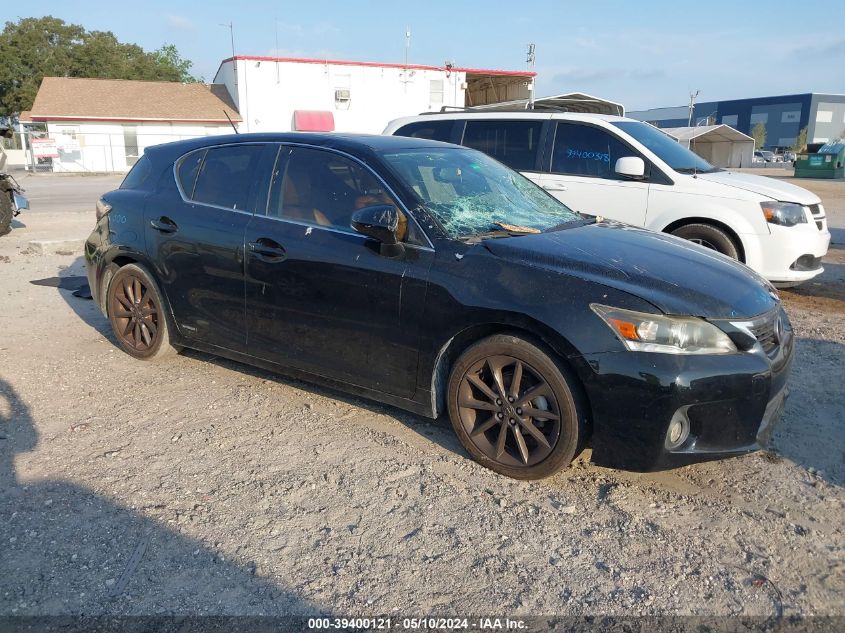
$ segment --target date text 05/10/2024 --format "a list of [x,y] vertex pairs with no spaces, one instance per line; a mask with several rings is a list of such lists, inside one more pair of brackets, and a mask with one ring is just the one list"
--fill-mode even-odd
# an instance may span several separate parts
[[527,627],[523,620],[516,619],[492,617],[472,618],[442,618],[428,617],[414,618],[370,617],[368,618],[308,618],[308,629],[315,630],[343,630],[347,629],[368,630],[513,630],[521,630]]

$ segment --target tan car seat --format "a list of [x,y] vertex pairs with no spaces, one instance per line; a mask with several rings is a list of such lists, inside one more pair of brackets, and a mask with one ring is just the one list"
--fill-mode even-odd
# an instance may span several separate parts
[[282,203],[282,213],[283,217],[306,222],[314,222],[322,226],[331,226],[331,223],[324,213],[318,209],[308,205],[308,201],[311,197],[312,185],[310,176],[306,170],[299,170],[293,178],[291,172],[287,174],[284,180]]

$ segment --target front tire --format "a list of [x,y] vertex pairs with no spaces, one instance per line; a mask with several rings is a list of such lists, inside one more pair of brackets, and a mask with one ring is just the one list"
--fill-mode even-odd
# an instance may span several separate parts
[[11,230],[11,223],[14,215],[11,197],[8,191],[0,189],[0,236],[8,234]]
[[175,354],[179,350],[170,343],[170,330],[167,316],[159,289],[152,277],[144,268],[136,264],[127,264],[119,269],[110,279],[107,292],[107,312],[115,336],[121,348],[130,355],[140,360],[156,360]]
[[710,224],[695,223],[686,225],[672,231],[672,235],[683,238],[716,251],[734,259],[739,261],[739,251],[737,246],[733,239],[725,231],[720,228]]
[[452,368],[448,384],[448,411],[455,432],[465,448],[477,462],[497,472],[513,478],[527,480],[548,477],[570,464],[586,437],[586,408],[577,385],[564,368],[560,367],[536,344],[520,337],[509,335],[494,335],[472,345],[460,356]]

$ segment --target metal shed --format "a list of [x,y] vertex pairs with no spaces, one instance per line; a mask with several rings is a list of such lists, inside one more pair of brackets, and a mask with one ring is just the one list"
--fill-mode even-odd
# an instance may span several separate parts
[[[567,112],[590,113],[624,116],[625,110],[622,104],[583,93],[566,93],[560,95],[536,98],[533,104],[533,111],[552,112]],[[476,107],[477,110],[500,110],[529,109],[529,99],[520,99]]]
[[661,130],[674,138],[681,144],[687,147],[715,166],[727,168],[752,167],[755,143],[753,138],[727,125],[715,125],[691,127],[663,128]]

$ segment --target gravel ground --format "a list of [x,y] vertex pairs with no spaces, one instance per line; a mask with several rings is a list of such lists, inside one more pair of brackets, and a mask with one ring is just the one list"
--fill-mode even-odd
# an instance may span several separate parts
[[591,466],[585,453],[570,469],[542,482],[522,483],[503,478],[469,461],[444,419],[433,421],[191,351],[158,365],[139,362],[117,350],[106,321],[91,304],[62,289],[31,285],[30,280],[84,274],[77,255],[29,255],[26,245],[34,236],[83,237],[91,226],[96,191],[114,187],[115,179],[28,177],[21,183],[30,189],[33,206],[0,245],[0,615],[81,614],[265,614],[330,612],[346,615],[389,614],[681,614],[782,616],[845,615],[845,400],[843,363],[845,342],[845,183],[800,182],[820,191],[837,230],[823,278],[782,295],[799,338],[788,404],[771,452],[652,474],[625,473]]

